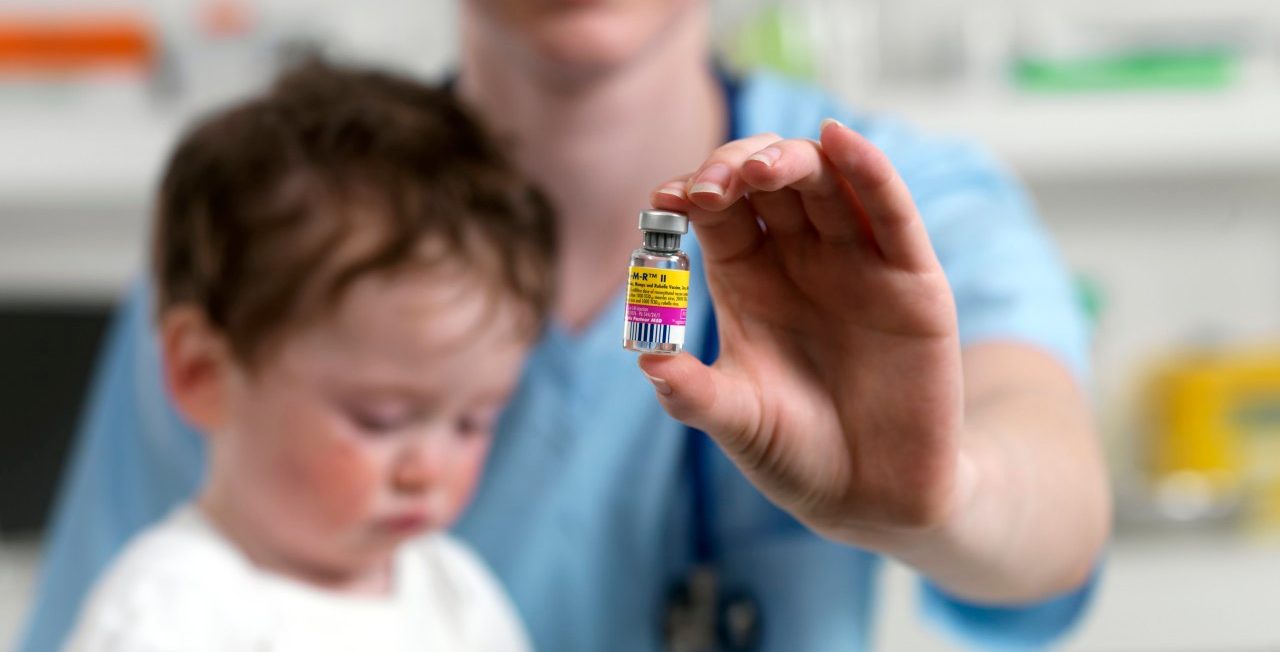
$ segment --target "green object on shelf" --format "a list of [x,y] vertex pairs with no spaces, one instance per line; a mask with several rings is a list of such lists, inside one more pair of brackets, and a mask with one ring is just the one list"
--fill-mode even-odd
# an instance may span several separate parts
[[1036,92],[1078,92],[1144,90],[1216,90],[1228,87],[1236,80],[1240,60],[1235,53],[1227,51],[1184,52],[1180,51],[1141,51],[1109,56],[1064,60],[1025,58],[1016,63],[1013,71],[1014,83],[1020,89]]
[[1085,314],[1091,330],[1096,330],[1107,305],[1107,299],[1102,285],[1094,278],[1085,274],[1076,274],[1073,279],[1073,283],[1078,304]]
[[818,66],[806,20],[799,10],[783,3],[768,6],[745,21],[736,31],[731,40],[729,59],[741,69],[766,68],[792,77],[811,80],[816,77]]

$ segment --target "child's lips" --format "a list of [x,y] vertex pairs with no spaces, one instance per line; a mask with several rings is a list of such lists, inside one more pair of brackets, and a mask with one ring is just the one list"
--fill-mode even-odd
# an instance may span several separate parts
[[429,517],[423,513],[415,512],[396,515],[382,519],[378,522],[381,528],[395,534],[406,535],[424,531],[430,523]]

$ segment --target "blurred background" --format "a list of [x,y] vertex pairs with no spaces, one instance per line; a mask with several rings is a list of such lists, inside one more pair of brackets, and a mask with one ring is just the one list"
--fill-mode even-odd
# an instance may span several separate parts
[[[821,83],[858,107],[897,114],[933,132],[977,139],[996,150],[1029,185],[1077,280],[1079,296],[1097,329],[1095,397],[1116,490],[1117,533],[1092,612],[1066,650],[1280,650],[1280,375],[1280,1],[1262,0],[719,0],[715,36],[732,66],[762,66]],[[191,115],[255,89],[282,64],[310,50],[435,78],[449,69],[455,47],[454,0],[0,0],[0,415],[0,650],[7,649],[25,611],[44,524],[111,306],[142,266],[150,191],[172,141]],[[914,585],[904,568],[888,568],[877,647],[887,650],[947,650],[955,648],[923,629],[914,609]]]

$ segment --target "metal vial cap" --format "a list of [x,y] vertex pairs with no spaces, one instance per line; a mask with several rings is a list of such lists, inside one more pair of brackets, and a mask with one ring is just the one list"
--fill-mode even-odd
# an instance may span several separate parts
[[682,235],[688,233],[688,218],[685,214],[667,211],[653,210],[644,210],[639,213],[639,230],[644,231]]

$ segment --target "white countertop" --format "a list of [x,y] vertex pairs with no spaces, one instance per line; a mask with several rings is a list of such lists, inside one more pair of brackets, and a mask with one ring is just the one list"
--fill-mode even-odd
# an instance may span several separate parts
[[[1222,536],[1205,536],[1182,539],[1122,539],[1113,545],[1097,595],[1080,630],[1060,649],[1083,652],[1254,652],[1280,649],[1280,545],[1254,545]],[[963,649],[927,629],[917,614],[917,578],[905,567],[890,563],[882,580],[876,649],[888,652],[956,652]],[[34,543],[0,543],[0,648],[5,650],[24,615],[39,553]]]
[[[1253,544],[1223,535],[1204,535],[1173,538],[1123,538],[1113,543],[1090,611],[1080,628],[1060,649],[1070,652],[1255,652],[1280,648],[1280,544]],[[954,652],[963,649],[925,628],[917,615],[916,601],[918,586],[915,576],[903,566],[890,564],[884,579],[879,640],[876,649],[889,651]]]

